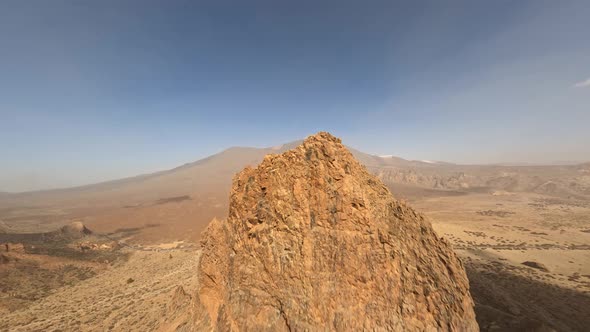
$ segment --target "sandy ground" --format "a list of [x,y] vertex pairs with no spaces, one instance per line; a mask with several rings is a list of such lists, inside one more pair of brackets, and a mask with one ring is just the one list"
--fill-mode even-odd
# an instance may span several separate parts
[[413,205],[418,209],[424,211],[432,218],[434,227],[439,234],[449,240],[462,256],[500,262],[506,264],[522,267],[522,262],[531,261],[542,263],[549,271],[544,274],[554,277],[547,281],[560,286],[578,290],[583,293],[590,294],[590,235],[587,231],[590,226],[590,203],[557,199],[552,199],[536,194],[501,195],[472,194],[459,197],[449,197],[431,198],[414,202]]
[[196,289],[196,267],[199,257],[199,251],[173,250],[175,251],[133,251],[128,260],[112,267],[95,277],[83,281],[71,287],[67,286],[38,301],[25,310],[18,311],[0,316],[0,331],[148,331],[155,330],[165,322],[169,308],[176,289],[180,286],[186,289]]
[[[587,331],[590,324],[590,231],[590,202],[552,198],[536,194],[519,193],[504,195],[478,194],[410,199],[413,206],[430,216],[437,233],[452,243],[456,251],[465,264],[471,284],[471,292],[476,304],[476,314],[482,331],[520,331],[524,330],[541,331]],[[546,270],[523,265],[524,262],[536,262]]]
[[[477,193],[440,195],[433,192],[429,195],[406,196],[410,204],[430,217],[437,233],[451,243],[464,263],[468,273],[480,328],[484,331],[518,331],[522,330],[543,331],[586,331],[590,323],[590,202],[566,198],[557,198],[531,193]],[[169,310],[178,285],[192,295],[197,286],[196,274],[199,251],[190,247],[195,245],[181,236],[175,237],[175,233],[164,233],[171,241],[164,243],[155,242],[160,227],[148,227],[150,238],[142,245],[134,242],[133,250],[128,248],[130,259],[113,265],[91,277],[72,285],[53,290],[49,295],[33,302],[30,306],[0,316],[0,331],[145,331],[158,330],[175,317]],[[145,212],[158,212],[157,216],[174,215],[176,209],[182,210],[193,201],[150,206]],[[527,261],[538,263],[547,270],[522,265]],[[127,209],[124,213],[136,213]]]

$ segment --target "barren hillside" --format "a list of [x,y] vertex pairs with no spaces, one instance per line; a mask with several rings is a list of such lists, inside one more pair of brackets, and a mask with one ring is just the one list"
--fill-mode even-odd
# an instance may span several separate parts
[[[207,158],[166,171],[103,183],[73,188],[14,194],[0,195],[0,230],[9,228],[11,232],[30,232],[54,230],[73,220],[81,220],[90,227],[101,232],[112,232],[121,229],[135,229],[132,239],[142,242],[184,240],[197,241],[202,230],[213,217],[225,218],[228,205],[228,193],[233,175],[247,165],[257,165],[266,154],[283,152],[297,145],[299,141],[270,148],[231,148]],[[375,156],[351,149],[354,156],[372,173],[378,176],[398,196],[409,199],[431,196],[463,195],[473,193],[530,192],[567,199],[586,200],[590,198],[590,163],[573,166],[505,166],[461,165],[405,160],[394,156],[384,157]]]

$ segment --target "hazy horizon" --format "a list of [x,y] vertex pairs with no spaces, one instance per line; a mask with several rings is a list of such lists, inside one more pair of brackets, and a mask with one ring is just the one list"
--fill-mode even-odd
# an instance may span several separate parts
[[261,1],[245,4],[240,2],[126,1],[77,2],[69,1],[7,1],[0,4],[0,72],[0,156],[0,191],[13,192],[77,186],[168,169],[209,156],[231,146],[267,147],[300,139],[319,131],[329,131],[357,150],[376,155],[393,155],[412,160],[432,160],[466,164],[590,162],[590,41],[586,35],[590,27],[590,3],[583,1],[479,1],[353,2],[344,1],[280,3]]
[[[246,149],[250,148],[265,149],[286,145],[301,141],[302,140],[294,140],[279,145],[259,146],[232,146],[207,156],[203,156],[196,159],[177,164],[163,168],[158,168],[141,171],[134,173],[123,174],[115,178],[98,178],[90,180],[87,182],[73,182],[69,185],[58,185],[21,190],[0,190],[0,193],[15,194],[29,192],[60,189],[65,189],[107,182],[114,181],[166,171],[191,163],[200,161],[214,155],[226,152],[228,150],[238,148]],[[455,163],[458,165],[479,165],[502,166],[562,166],[582,164],[590,161],[586,160],[569,161],[565,160],[558,160],[554,161],[541,163],[519,162],[519,161],[477,164],[463,163]],[[430,163],[451,163],[444,160],[420,159],[411,159],[393,154],[384,155],[376,154],[371,155],[384,158],[397,157],[411,161],[420,161]],[[365,153],[365,151],[361,151],[350,146],[348,147]]]

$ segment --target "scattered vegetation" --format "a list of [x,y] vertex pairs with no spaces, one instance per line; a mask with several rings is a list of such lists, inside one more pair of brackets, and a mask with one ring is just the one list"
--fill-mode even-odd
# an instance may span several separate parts
[[486,210],[484,211],[477,211],[476,213],[483,216],[494,216],[502,218],[503,218],[507,217],[516,213],[513,212],[497,210]]

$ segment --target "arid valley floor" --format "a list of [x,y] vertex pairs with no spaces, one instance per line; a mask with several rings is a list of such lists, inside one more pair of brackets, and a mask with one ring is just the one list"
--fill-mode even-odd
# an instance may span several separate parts
[[[226,218],[228,206],[227,194],[232,175],[244,166],[257,164],[265,154],[283,151],[289,146],[265,149],[234,148],[206,159],[166,172],[108,183],[71,189],[0,196],[0,304],[0,331],[131,331],[166,330],[174,320],[185,314],[179,308],[187,304],[198,282],[195,271],[200,255],[199,234],[213,217]],[[481,331],[529,330],[538,331],[585,331],[590,324],[590,165],[522,167],[433,165],[396,159],[388,160],[354,151],[355,157],[384,182],[396,198],[403,199],[430,218],[436,232],[452,245],[466,266],[478,321]],[[93,233],[80,235],[79,229],[59,229],[73,222],[81,222]]]

